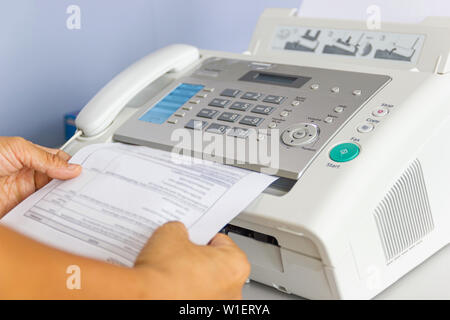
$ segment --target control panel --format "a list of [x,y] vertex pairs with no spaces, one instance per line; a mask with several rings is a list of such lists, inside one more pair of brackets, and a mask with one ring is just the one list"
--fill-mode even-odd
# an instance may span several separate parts
[[[264,143],[268,143],[267,149],[271,150],[270,157],[278,157],[269,163],[248,158],[243,161],[236,152],[231,152],[225,148],[237,148],[223,142],[223,155],[227,155],[227,163],[239,165],[250,169],[273,168],[278,169],[273,173],[286,178],[297,179],[317,153],[338,131],[355,112],[390,81],[389,76],[277,64],[220,58],[209,58],[187,76],[180,79],[166,89],[120,128],[115,132],[114,139],[123,142],[150,146],[170,150],[180,142],[172,136],[177,129],[183,129],[194,137],[195,133],[206,141],[225,137],[243,145],[246,153],[250,153]],[[206,156],[218,152],[205,148],[201,150]],[[194,150],[194,147],[184,146],[183,148]],[[256,137],[257,144],[252,141],[251,137]],[[230,163],[230,157],[236,162]]]

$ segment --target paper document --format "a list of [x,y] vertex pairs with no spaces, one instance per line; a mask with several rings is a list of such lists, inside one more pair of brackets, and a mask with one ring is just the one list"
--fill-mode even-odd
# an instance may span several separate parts
[[379,0],[375,1],[371,0],[303,0],[298,14],[303,17],[342,19],[359,20],[364,21],[375,14],[379,16],[382,22],[418,23],[428,16],[450,16],[450,1],[446,0]]
[[82,164],[84,172],[78,177],[68,181],[53,181],[45,187],[32,195],[6,215],[0,222],[13,229],[41,242],[76,254],[132,267],[138,254],[156,228],[168,221],[182,221],[188,229],[191,240],[198,244],[206,244],[215,234],[244,209],[276,178],[259,173],[184,156],[175,157],[169,152],[143,147],[115,143],[88,146],[76,154],[70,162]]

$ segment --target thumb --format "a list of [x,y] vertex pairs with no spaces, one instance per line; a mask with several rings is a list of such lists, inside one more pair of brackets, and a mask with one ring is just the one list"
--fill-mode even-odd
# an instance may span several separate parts
[[8,143],[10,152],[11,150],[14,161],[19,163],[19,167],[20,169],[25,167],[30,168],[43,173],[51,178],[64,180],[73,178],[79,175],[81,171],[81,166],[74,164],[70,164],[59,154],[54,154],[47,151],[22,138],[12,138]]
[[148,265],[153,260],[177,250],[183,250],[190,244],[187,229],[181,222],[168,222],[155,230],[141,251],[135,263],[136,267]]
[[212,247],[237,247],[237,246],[232,240],[230,237],[222,233],[218,233],[211,239],[208,245]]
[[186,228],[183,223],[174,221],[173,222],[169,222],[161,226],[155,230],[150,239],[151,241],[156,242],[161,241],[167,243],[175,242],[176,243],[180,243],[189,241],[189,237],[188,232]]

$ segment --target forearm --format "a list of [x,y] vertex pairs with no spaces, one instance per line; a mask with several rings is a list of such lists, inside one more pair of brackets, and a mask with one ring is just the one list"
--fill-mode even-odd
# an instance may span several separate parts
[[[146,294],[148,288],[143,288],[136,270],[112,265],[98,261],[73,255],[48,247],[23,236],[4,227],[0,226],[0,299],[130,299],[149,298]],[[73,264],[80,268],[81,289],[68,289],[66,283],[69,276],[66,272],[67,268]]]

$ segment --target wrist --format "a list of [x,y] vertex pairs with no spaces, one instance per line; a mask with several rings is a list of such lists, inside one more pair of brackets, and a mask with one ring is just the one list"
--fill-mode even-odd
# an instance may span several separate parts
[[134,295],[136,299],[145,300],[153,300],[164,299],[165,294],[162,290],[167,291],[167,284],[171,282],[160,272],[150,267],[146,266],[138,266],[130,269],[132,281],[133,281],[135,290],[135,294]]

